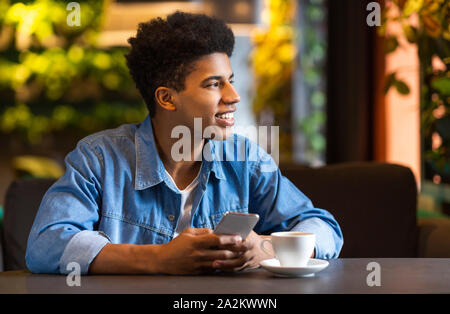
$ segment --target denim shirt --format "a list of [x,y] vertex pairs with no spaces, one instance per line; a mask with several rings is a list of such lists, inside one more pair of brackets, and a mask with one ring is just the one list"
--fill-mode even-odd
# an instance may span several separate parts
[[[151,120],[149,116],[140,124],[128,124],[91,135],[79,141],[76,148],[65,157],[66,172],[44,195],[28,239],[26,254],[26,265],[33,273],[70,273],[72,262],[78,263],[82,274],[88,274],[89,265],[107,243],[162,244],[173,240],[180,215],[181,196],[178,189],[168,177],[157,150],[153,133]],[[260,234],[292,230],[316,233],[316,258],[326,259],[337,258],[343,244],[343,236],[338,224],[330,213],[322,209],[314,208],[311,201],[286,178],[281,174],[273,159],[256,144],[244,137],[235,135],[224,141],[208,140],[204,147],[204,156],[192,207],[191,228],[215,228],[227,211],[259,214],[260,220],[253,230]],[[238,146],[243,149],[244,158],[233,158],[239,150]]]

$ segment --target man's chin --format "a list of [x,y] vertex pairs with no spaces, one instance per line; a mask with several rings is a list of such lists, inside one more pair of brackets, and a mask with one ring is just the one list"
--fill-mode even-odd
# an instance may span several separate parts
[[204,138],[206,138],[217,141],[222,141],[227,140],[232,136],[233,132],[232,128],[230,127],[222,127],[214,125],[207,127],[204,132]]

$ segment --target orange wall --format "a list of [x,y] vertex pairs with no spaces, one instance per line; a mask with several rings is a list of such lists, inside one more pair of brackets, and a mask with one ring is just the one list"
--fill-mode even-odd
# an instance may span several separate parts
[[[421,175],[420,164],[420,124],[419,63],[416,46],[408,43],[406,39],[400,36],[399,40],[400,45],[395,52],[388,55],[385,60],[385,73],[387,74],[397,70],[397,78],[401,79],[407,83],[411,90],[410,94],[405,96],[400,94],[393,87],[384,98],[385,105],[384,111],[385,119],[385,158],[387,162],[398,163],[410,167],[414,174],[419,187]],[[391,25],[388,29],[388,33],[397,34],[401,33],[401,25]]]

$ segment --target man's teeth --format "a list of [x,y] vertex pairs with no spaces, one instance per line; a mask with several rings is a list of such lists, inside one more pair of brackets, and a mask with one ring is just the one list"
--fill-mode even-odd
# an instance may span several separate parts
[[234,117],[233,114],[234,113],[224,113],[226,114],[217,115],[218,118],[223,119],[232,119]]

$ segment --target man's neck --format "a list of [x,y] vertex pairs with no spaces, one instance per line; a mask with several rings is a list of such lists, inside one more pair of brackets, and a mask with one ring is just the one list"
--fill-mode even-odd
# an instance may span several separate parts
[[172,152],[172,148],[175,143],[181,139],[179,138],[172,138],[171,135],[174,127],[155,118],[152,118],[152,124],[156,147],[166,170],[172,177],[178,185],[177,178],[184,178],[180,181],[185,181],[195,177],[199,170],[201,165],[201,160],[204,142],[204,139],[194,141],[194,133],[191,129],[190,150],[190,160],[173,161]]

